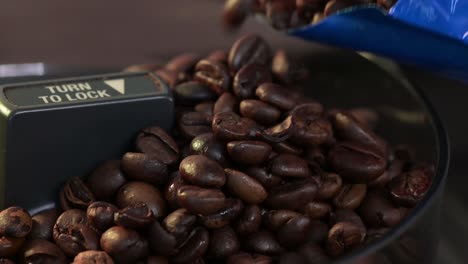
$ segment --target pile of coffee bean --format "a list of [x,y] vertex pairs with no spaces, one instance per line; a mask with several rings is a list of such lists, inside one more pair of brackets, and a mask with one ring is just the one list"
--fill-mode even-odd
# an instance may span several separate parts
[[85,178],[71,177],[61,189],[59,197],[60,208],[48,209],[31,217],[23,208],[12,207],[0,212],[0,263],[106,263],[327,263],[349,251],[373,242],[399,223],[424,196],[430,186],[434,172],[433,166],[415,163],[413,153],[407,148],[390,146],[372,130],[378,122],[378,113],[365,108],[327,110],[316,100],[303,96],[300,86],[308,77],[307,70],[297,66],[284,51],[273,52],[267,43],[258,35],[247,35],[236,41],[229,52],[215,51],[203,59],[189,53],[181,55],[155,70],[172,90],[176,101],[177,124],[171,134],[156,126],[142,129],[136,137],[134,149],[117,160],[105,161]]
[[339,11],[347,8],[374,4],[388,11],[398,0],[227,0],[224,5],[223,18],[224,25],[228,28],[235,28],[240,26],[248,16],[258,14],[264,15],[268,21],[274,28],[282,30],[284,29],[301,27],[310,24],[314,24],[331,15]]

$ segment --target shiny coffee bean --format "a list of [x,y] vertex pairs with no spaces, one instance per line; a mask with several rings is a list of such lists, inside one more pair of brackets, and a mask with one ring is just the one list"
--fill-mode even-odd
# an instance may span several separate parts
[[260,183],[267,189],[269,189],[280,184],[282,180],[279,176],[272,174],[270,171],[263,167],[250,167],[245,170],[245,173],[256,180]]
[[190,150],[191,154],[205,155],[207,157],[215,161],[224,167],[229,166],[228,155],[226,148],[226,144],[217,139],[212,133],[206,133],[197,136],[193,138],[190,144]]
[[240,250],[240,243],[236,235],[236,234],[232,228],[228,226],[229,227],[225,227],[218,229],[212,230],[210,234],[210,240],[209,238],[210,243],[209,254],[215,258],[219,259],[228,257],[236,253]]
[[[199,60],[200,58],[197,54],[189,53],[184,53],[174,57],[168,62],[167,63],[165,67],[168,70],[173,71],[179,74],[180,75],[189,75],[193,73],[196,64]],[[179,79],[183,79],[183,76],[180,76]]]
[[[288,84],[305,81],[308,75],[307,69],[299,67],[293,63],[291,59],[289,58],[284,50],[278,50],[275,54],[272,61],[272,71],[274,75],[281,83]],[[295,2],[302,2],[299,0]]]
[[266,129],[263,131],[263,135],[270,141],[277,144],[276,148],[280,147],[279,152],[289,152],[289,150],[284,151],[285,146],[281,146],[280,143],[284,143],[285,141],[289,139],[292,134],[292,132],[293,126],[291,120],[291,116],[288,116],[288,117],[278,124]]
[[285,223],[294,218],[302,216],[301,215],[301,214],[297,212],[290,210],[269,210],[263,217],[263,222],[265,226],[266,227],[272,231],[275,231],[285,224]]
[[270,82],[272,78],[270,70],[264,64],[250,63],[252,64],[247,64],[240,68],[234,78],[233,87],[233,91],[236,96],[240,99],[247,99],[255,97],[255,91],[259,85],[263,83]]
[[323,111],[323,107],[318,103],[309,103],[297,106],[291,113],[291,120],[293,128],[292,131],[292,140],[297,143],[311,145],[318,145],[323,144],[329,141],[332,136],[332,128],[330,123],[327,119],[320,117]]
[[285,177],[296,177],[303,178],[309,176],[309,170],[307,162],[303,159],[297,156],[290,154],[280,154],[273,159],[270,164],[270,172],[278,176]]
[[289,220],[283,225],[279,228],[276,234],[277,240],[282,246],[287,247],[293,249],[302,244],[306,242],[309,236],[311,230],[310,219],[306,216],[300,215],[302,216],[295,217]]
[[176,143],[171,136],[166,133],[162,128],[158,127],[150,127],[142,130],[138,136],[136,140],[136,149],[140,152],[145,153],[152,157],[161,161],[167,165],[171,165],[177,161],[179,156],[179,149]]
[[207,251],[209,247],[209,234],[207,230],[201,227],[196,227],[192,232],[187,240],[181,247],[176,255],[171,258],[172,263],[194,263],[194,261],[204,256]]
[[386,234],[391,229],[387,228],[378,228],[376,229],[369,229],[367,233],[366,238],[364,242],[364,244],[368,245],[378,240]]
[[391,203],[390,199],[386,195],[386,191],[381,189],[376,189],[369,192],[359,208],[359,212],[363,220],[368,226],[376,228],[387,227],[391,227],[396,225],[402,220],[404,216],[400,210]]
[[367,186],[364,184],[345,184],[333,199],[333,204],[338,208],[355,210],[359,206],[365,197],[367,192]]
[[228,225],[235,219],[239,216],[244,206],[240,199],[226,199],[225,203],[225,207],[219,211],[213,214],[207,215],[200,215],[199,218],[200,222],[207,228],[211,229],[215,229],[224,227]]
[[207,113],[195,112],[188,112],[183,114],[179,121],[178,125],[180,130],[187,139],[191,139],[197,136],[202,134],[211,132],[211,124],[213,117]]
[[99,247],[99,238],[96,232],[86,225],[84,224],[72,224],[66,229],[61,229],[61,231],[57,236],[54,231],[54,240],[56,244],[60,247],[67,256],[72,257],[76,256],[78,253],[89,250],[97,250]]
[[256,89],[255,93],[258,98],[262,101],[270,104],[284,110],[290,110],[296,106],[296,101],[292,93],[282,86],[277,84],[271,83],[263,83]]
[[228,52],[220,49],[221,50],[216,50],[210,53],[206,58],[206,59],[222,63],[227,65],[228,57]]
[[178,203],[177,195],[178,189],[182,186],[186,184],[177,170],[176,172],[172,173],[166,186],[164,193],[165,200],[166,200],[171,208],[175,209],[181,207]]
[[396,177],[390,182],[388,186],[390,191],[391,198],[398,204],[402,206],[408,207],[412,207],[416,205],[425,195],[429,189],[431,185],[433,172],[426,167],[420,167],[411,170],[407,172],[403,173]]
[[112,204],[105,202],[93,202],[87,209],[87,221],[89,225],[98,230],[103,231],[107,230],[109,228],[114,225],[114,215],[118,210],[116,206]]
[[66,233],[68,228],[69,228],[73,225],[78,224],[87,224],[87,216],[85,211],[78,209],[72,209],[64,212],[58,217],[53,229],[53,236],[56,240],[58,236],[63,233]]
[[219,96],[219,97],[215,103],[214,105],[213,112],[214,114],[222,112],[236,112],[238,107],[238,102],[236,97],[230,93],[226,92]]
[[319,245],[311,243],[309,243],[299,248],[298,253],[302,255],[306,261],[306,263],[314,263],[327,264],[331,263],[331,260]]
[[266,2],[266,15],[268,19],[270,24],[275,28],[281,30],[285,29],[289,27],[292,14],[295,8],[295,0],[271,0]]
[[253,4],[254,0],[227,0],[224,6],[223,13],[223,26],[230,28],[234,28],[239,27],[243,23],[247,16],[251,12],[251,8]]
[[[179,73],[178,73],[174,71],[163,68],[162,69],[158,69],[153,73],[156,75],[171,89],[172,89],[180,82],[179,79]],[[182,74],[182,78],[184,81],[186,77],[185,74]]]
[[326,157],[321,147],[317,146],[311,146],[309,147],[308,147],[305,153],[305,159],[307,159],[307,160],[315,163],[322,167],[325,167],[326,165]]
[[225,140],[244,140],[249,138],[255,135],[256,123],[252,120],[247,118],[243,118],[233,112],[222,112],[216,114],[213,118],[212,124],[212,128],[214,135],[218,138]]
[[332,208],[330,204],[324,202],[320,202],[314,201],[306,204],[302,211],[307,216],[311,219],[321,219],[325,218],[329,216],[332,210]]
[[167,256],[175,254],[178,244],[176,237],[161,226],[161,224],[157,221],[155,221],[149,226],[147,235],[150,245],[151,251],[159,255]]
[[60,201],[61,205],[64,210],[73,208],[77,208],[86,209],[91,203],[95,201],[95,197],[91,191],[84,183],[81,178],[77,177],[73,177],[66,182],[62,190]]
[[272,258],[268,256],[264,255],[256,254],[241,253],[237,253],[237,254],[230,256],[227,261],[227,264],[272,264],[273,262]]
[[114,262],[112,259],[106,252],[102,251],[91,250],[89,251],[81,252],[75,258],[74,257],[73,264],[113,264]]
[[175,99],[178,104],[193,105],[200,103],[204,101],[212,100],[216,98],[216,95],[207,84],[202,83],[197,81],[186,81],[188,82],[181,83],[174,87],[173,92]]
[[225,206],[225,196],[223,192],[219,190],[213,189],[207,189],[195,186],[186,185],[181,187],[180,187],[177,193],[178,202],[182,207],[187,209],[190,213],[207,215],[215,213],[220,210]]
[[0,212],[0,234],[4,236],[18,238],[26,237],[31,231],[33,223],[32,218],[28,212],[24,209],[19,207],[10,207]]
[[270,62],[271,58],[271,49],[266,41],[260,36],[251,34],[252,35],[247,35],[239,39],[235,42],[230,50],[228,59],[229,65],[231,72],[236,72],[245,65],[253,63],[257,63],[262,65],[266,65]]
[[64,264],[69,263],[65,255],[58,246],[53,243],[43,239],[35,239],[27,242],[24,246],[19,255],[20,260],[24,263],[33,263],[56,264]]
[[155,220],[152,211],[145,203],[141,202],[134,205],[130,205],[116,212],[114,216],[114,220],[115,224],[128,228],[135,229],[139,229],[148,226],[151,222]]
[[356,143],[350,142],[343,142],[335,145],[328,153],[328,160],[332,168],[342,177],[350,181],[358,183],[365,183],[373,180],[382,174],[385,170],[387,163],[386,159],[374,151],[369,149],[366,147]]
[[306,204],[314,199],[318,189],[316,183],[311,181],[296,181],[294,182],[286,183],[286,184],[274,187],[270,190],[269,194],[265,202],[268,207],[272,209],[292,209],[292,210],[300,208]]
[[342,180],[341,178],[338,174],[325,172],[320,174],[320,180],[321,184],[320,187],[317,193],[317,198],[321,200],[326,200],[331,198],[335,196],[341,190],[342,184]]
[[297,253],[293,252],[287,252],[289,253],[282,254],[279,258],[277,263],[280,264],[288,264],[292,263],[299,264],[306,264],[304,257]]
[[311,243],[316,243],[320,244],[325,241],[328,235],[329,228],[328,225],[323,222],[316,220],[311,220],[310,226],[311,232],[309,233],[309,237],[308,241],[313,242]]
[[392,179],[388,171],[384,171],[382,174],[370,182],[368,183],[368,187],[377,188],[384,188]]
[[326,243],[326,250],[329,255],[334,257],[342,255],[346,251],[354,248],[361,244],[364,238],[361,233],[359,227],[354,224],[350,222],[339,222],[330,229]]
[[286,141],[284,142],[276,143],[272,144],[273,149],[280,154],[287,154],[300,155],[303,153],[303,149],[298,146]]
[[196,64],[194,78],[195,80],[204,84],[211,88],[215,93],[220,94],[224,93],[224,92],[228,91],[231,85],[231,77],[228,68],[223,63],[207,59],[203,59]]
[[193,155],[189,156],[182,160],[179,166],[179,171],[183,179],[188,182],[202,187],[211,187],[218,188],[223,186],[226,181],[226,177],[222,167],[216,162],[210,159],[203,155]]
[[262,125],[271,125],[277,122],[281,115],[281,111],[274,107],[270,105],[259,100],[248,99],[241,101],[239,107],[241,115],[251,119]]
[[256,165],[264,163],[268,159],[270,155],[272,150],[271,146],[264,142],[260,141],[232,141],[227,144],[227,150],[232,160],[238,163],[248,165]]
[[144,203],[150,208],[153,213],[154,217],[159,219],[165,216],[167,211],[166,207],[166,203],[162,195],[158,189],[151,185],[143,182],[133,181],[135,182],[130,182],[121,187],[116,196],[116,203],[119,208],[124,208],[130,206],[134,206],[140,203]]
[[57,219],[60,214],[57,208],[50,208],[52,209],[47,209],[40,212],[32,216],[32,228],[29,234],[28,239],[43,239],[50,240],[52,237],[52,233],[53,227]]
[[236,226],[236,231],[238,234],[242,236],[257,232],[259,229],[262,221],[262,217],[260,209],[257,205],[249,205],[244,208],[244,209],[239,218],[235,226]]
[[196,105],[195,104],[194,110],[197,112],[204,113],[209,115],[213,115],[214,103],[211,101],[205,101],[207,102],[202,102]]
[[114,226],[102,234],[100,241],[100,245],[103,250],[107,253],[118,263],[135,263],[139,260],[146,258],[148,255],[148,242],[136,231],[119,226]]
[[151,157],[144,153],[140,153],[128,152],[122,157],[121,166],[122,170],[125,172],[129,179],[139,181],[143,181],[152,184],[162,184],[166,182],[168,177],[168,170],[167,165],[157,159]]
[[93,193],[96,200],[108,201],[112,201],[119,188],[126,182],[125,176],[124,175],[120,168],[121,164],[119,160],[110,160],[105,162],[104,162],[93,171],[89,176],[86,181],[87,185]]
[[270,255],[278,255],[285,251],[283,247],[280,245],[271,232],[264,230],[252,234],[247,237],[244,242],[244,246],[251,251],[259,254]]
[[176,238],[177,244],[181,244],[188,236],[193,227],[196,222],[197,218],[196,216],[190,213],[185,209],[178,209],[170,214],[163,220],[162,225],[165,230],[170,234]]
[[147,258],[145,263],[148,264],[169,264],[169,260],[165,257],[159,256],[151,256]]
[[338,223],[343,222],[349,222],[353,224],[359,228],[360,233],[362,237],[365,237],[367,232],[367,228],[364,224],[361,218],[357,213],[352,210],[346,209],[336,209],[332,214],[329,220],[330,227]]
[[227,176],[227,180],[226,185],[230,192],[241,199],[243,201],[248,204],[260,204],[266,199],[268,194],[262,185],[258,181],[244,173],[231,169],[224,169]]
[[18,238],[1,236],[0,239],[0,257],[13,257],[19,251],[23,244],[25,240],[25,238]]

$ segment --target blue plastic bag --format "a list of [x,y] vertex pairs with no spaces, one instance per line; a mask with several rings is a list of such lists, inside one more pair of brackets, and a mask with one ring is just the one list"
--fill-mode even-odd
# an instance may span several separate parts
[[367,51],[389,57],[401,62],[418,66],[463,80],[468,81],[468,0],[399,0],[387,13],[375,5],[348,8],[327,18],[317,24],[288,31],[289,34],[308,40],[317,41],[361,51]]

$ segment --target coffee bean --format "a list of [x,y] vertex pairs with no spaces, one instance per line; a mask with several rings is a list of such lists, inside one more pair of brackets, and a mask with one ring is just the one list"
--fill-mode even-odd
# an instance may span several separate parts
[[56,244],[60,247],[67,256],[72,257],[76,256],[78,253],[89,250],[95,250],[99,248],[99,238],[95,231],[90,228],[84,224],[71,224],[65,229],[61,229],[56,233],[54,228],[54,240]]
[[106,252],[102,251],[91,250],[89,251],[81,252],[74,258],[73,263],[76,264],[105,264],[113,264],[114,262],[112,259]]
[[366,236],[367,229],[362,220],[360,216],[352,210],[346,209],[336,209],[332,214],[329,220],[330,225],[332,226],[340,222],[348,222],[352,223],[358,227],[360,231],[362,237]]
[[300,155],[303,153],[303,149],[298,146],[286,141],[287,142],[283,142],[277,143],[272,144],[274,150],[279,153],[281,154],[285,154]]
[[326,162],[326,157],[321,147],[317,146],[311,146],[309,147],[308,147],[305,153],[305,159],[309,161],[317,164],[322,167],[324,167],[327,165]]
[[174,90],[174,95],[177,103],[181,104],[190,105],[194,105],[201,102],[215,99],[216,95],[207,84],[196,81],[186,81],[188,82],[181,83],[174,87],[173,92]]
[[77,177],[73,177],[67,181],[62,190],[60,201],[63,210],[65,210],[73,208],[77,208],[86,209],[91,203],[95,201],[95,197],[91,191],[84,183],[81,178]]
[[179,152],[178,147],[176,143],[162,128],[156,127],[150,127],[142,130],[137,137],[136,142],[136,147],[139,152],[145,153],[152,157],[161,161],[167,165],[170,165],[174,163],[178,160]]
[[387,227],[391,227],[396,225],[402,220],[404,216],[400,210],[392,204],[389,198],[384,194],[386,194],[385,190],[380,189],[376,189],[369,192],[359,208],[359,212],[363,220],[368,226],[376,228]]
[[320,174],[320,180],[321,184],[319,189],[318,190],[317,194],[317,198],[321,200],[326,200],[335,196],[341,189],[342,185],[342,181],[341,177],[337,174],[333,173],[329,173],[325,172]]
[[379,120],[379,114],[374,110],[370,108],[367,108],[361,107],[359,108],[354,108],[349,110],[348,112],[357,122],[366,126],[372,129],[376,127]]
[[166,182],[168,178],[168,170],[167,165],[157,159],[152,158],[148,155],[144,153],[127,152],[122,158],[121,165],[122,169],[131,180],[142,181],[152,184],[162,184]]
[[133,181],[135,182],[130,182],[121,187],[117,194],[116,199],[116,203],[118,207],[123,208],[130,206],[134,206],[138,204],[143,202],[150,208],[153,213],[154,217],[161,218],[165,216],[167,211],[166,206],[165,200],[163,199],[162,195],[158,189],[151,185],[143,182]]
[[180,187],[177,193],[178,202],[182,207],[195,214],[200,214],[207,215],[212,214],[222,209],[225,205],[225,196],[222,191],[213,189],[207,189],[195,186],[187,185]]
[[224,93],[224,92],[228,91],[231,85],[231,77],[228,68],[223,63],[211,60],[205,59],[198,62],[195,69],[194,79],[210,87],[215,93],[220,94]]
[[154,221],[148,229],[148,237],[151,249],[155,253],[159,255],[167,256],[172,255],[176,253],[177,246],[178,244],[175,236],[162,227],[158,221]]
[[213,132],[216,137],[225,140],[243,140],[248,139],[254,135],[256,126],[255,122],[252,120],[247,118],[243,118],[233,112],[221,112],[216,114],[213,118],[212,125]]
[[253,4],[254,0],[227,0],[224,6],[223,13],[223,25],[229,28],[234,28],[239,26],[243,23],[250,11]]
[[304,257],[297,253],[293,252],[287,252],[289,253],[282,254],[279,258],[277,263],[280,264],[288,264],[292,263],[299,264],[306,264]]
[[210,236],[210,240],[209,238],[210,243],[209,254],[216,258],[225,258],[230,256],[238,252],[240,248],[240,243],[234,231],[231,227],[222,227],[224,228],[212,230]]
[[183,53],[183,54],[176,56],[173,58],[166,64],[165,69],[166,69],[175,73],[177,77],[178,81],[183,81],[189,78],[189,77],[193,72],[196,64],[199,60],[200,58],[197,54],[189,53]]
[[278,143],[283,143],[290,138],[292,129],[293,128],[290,115],[287,118],[280,123],[274,126],[264,130],[263,133],[264,138],[273,143],[280,144]]
[[273,261],[271,257],[265,255],[242,253],[243,252],[235,254],[229,257],[227,261],[227,264],[269,264],[273,263]]
[[278,255],[285,251],[283,247],[280,245],[271,232],[264,230],[252,234],[247,237],[244,242],[244,246],[251,251],[259,254],[270,255]]
[[281,177],[277,176],[273,174],[265,168],[261,167],[250,167],[245,170],[245,173],[250,176],[256,180],[260,183],[267,189],[269,189],[280,184],[282,180]]
[[286,89],[278,84],[270,83],[263,83],[256,89],[255,93],[260,100],[270,104],[284,110],[290,110],[296,106],[296,101],[291,92]]
[[321,219],[325,218],[329,216],[331,211],[332,211],[332,207],[328,203],[322,202],[318,202],[314,201],[306,204],[306,205],[303,209],[303,213],[309,217],[311,219]]
[[262,218],[261,214],[260,209],[257,205],[250,205],[245,207],[245,208],[241,214],[236,224],[236,232],[240,235],[246,235],[257,232],[259,229],[261,224]]
[[65,264],[69,262],[64,254],[55,244],[43,239],[35,239],[27,242],[22,249],[19,257],[23,263],[46,263]]
[[311,220],[310,226],[311,231],[309,234],[309,238],[308,240],[312,243],[322,244],[326,239],[328,235],[328,231],[329,231],[328,225],[323,222],[316,220]]
[[29,234],[28,239],[43,239],[50,240],[52,237],[52,233],[53,227],[57,219],[60,214],[56,208],[50,208],[52,209],[47,209],[40,212],[32,216],[32,228]]
[[196,260],[204,256],[207,251],[209,247],[209,234],[207,230],[201,227],[196,227],[192,232],[187,240],[182,246],[179,251],[175,256],[171,258],[171,261],[175,263],[192,263]]
[[[174,71],[163,68],[162,69],[158,69],[153,73],[156,75],[166,84],[168,88],[172,89],[180,82],[179,79],[179,73],[178,73]],[[185,80],[186,76],[183,74],[181,79],[184,80]]]
[[365,197],[367,192],[367,186],[364,184],[345,184],[334,198],[332,203],[338,208],[349,209],[353,210],[357,208],[361,203]]
[[163,220],[162,225],[165,230],[170,234],[176,238],[177,244],[181,244],[188,236],[193,227],[196,222],[197,218],[196,216],[190,213],[185,209],[178,209],[170,214]]
[[266,213],[263,217],[263,221],[265,226],[266,227],[272,231],[275,231],[285,224],[285,223],[294,218],[301,216],[301,214],[297,212],[290,210],[270,210],[270,211]]
[[20,238],[10,237],[0,236],[0,257],[13,257],[19,251],[23,244],[25,240],[25,238]]
[[238,107],[238,102],[236,97],[230,93],[226,92],[221,95],[220,95],[218,99],[215,103],[214,105],[213,112],[214,114],[222,112],[236,112]]
[[227,150],[231,158],[236,162],[247,165],[255,165],[260,164],[264,162],[268,159],[270,155],[272,150],[271,146],[266,143],[259,141],[232,141],[227,144]]
[[211,101],[205,101],[207,102],[202,102],[196,105],[195,104],[194,110],[197,112],[203,113],[209,115],[213,115],[214,103]]
[[119,226],[112,227],[102,234],[100,241],[100,245],[103,250],[108,254],[118,263],[134,263],[138,260],[145,259],[148,255],[148,243],[145,238],[140,235],[136,231]]
[[188,182],[202,187],[213,187],[218,188],[223,186],[226,181],[226,177],[222,167],[219,164],[203,155],[192,155],[182,160],[179,167],[179,171],[183,179]]
[[330,229],[326,243],[326,247],[328,254],[334,257],[342,255],[346,251],[356,247],[362,242],[364,238],[361,234],[359,227],[354,224],[350,222],[339,222]]
[[257,63],[262,65],[266,65],[270,62],[271,58],[271,50],[267,42],[261,37],[257,35],[246,35],[235,42],[230,50],[228,59],[231,72],[236,72],[245,65],[253,63]]
[[[272,71],[274,75],[280,82],[284,84],[288,84],[305,81],[308,75],[308,73],[306,69],[294,64],[292,60],[289,58],[284,50],[281,49],[277,51],[273,57],[272,64]],[[299,0],[295,2],[303,2]],[[298,14],[298,12],[295,13]]]
[[96,200],[108,201],[112,201],[119,188],[126,182],[125,176],[124,175],[120,168],[121,164],[119,160],[110,160],[103,163],[94,170],[87,179],[86,183],[94,195]]
[[390,179],[390,173],[389,175],[388,171],[384,171],[382,174],[370,182],[368,183],[368,187],[382,188],[386,186],[392,179],[391,177]]
[[325,16],[329,16],[341,10],[352,6],[353,4],[352,0],[351,2],[338,0],[330,0],[326,5],[323,12]]
[[318,145],[323,144],[329,141],[332,136],[332,130],[330,122],[327,119],[320,117],[323,112],[323,107],[318,103],[309,103],[300,105],[293,109],[291,114],[292,132],[292,140],[297,143],[301,144],[314,145]]
[[276,238],[277,237],[278,241],[282,246],[287,247],[293,249],[306,242],[308,238],[311,227],[309,218],[305,216],[301,215],[302,216],[295,217],[289,220],[283,225],[278,229]]
[[398,1],[396,0],[377,0],[377,4],[388,10]]
[[278,186],[272,188],[265,202],[268,207],[274,209],[296,209],[300,208],[306,204],[314,199],[317,192],[317,186],[314,182],[310,181],[294,181]]
[[240,99],[247,99],[255,97],[255,92],[258,86],[263,83],[270,82],[272,78],[271,72],[266,66],[265,64],[249,63],[240,68],[234,78],[233,87],[233,91],[236,96]]
[[239,109],[240,107],[240,112],[242,116],[252,119],[260,124],[265,125],[271,125],[275,123],[280,118],[281,114],[280,110],[268,104],[258,100],[247,99],[249,100],[243,100],[240,104]]
[[407,207],[412,207],[416,205],[425,195],[429,189],[431,185],[432,179],[432,171],[426,166],[413,169],[407,172],[403,173],[396,177],[390,182],[388,186],[390,191],[391,198],[398,204]]
[[289,26],[292,14],[295,8],[295,0],[271,0],[266,2],[266,15],[268,19],[270,24],[275,28],[281,30],[288,28]]
[[16,263],[12,261],[12,260],[4,258],[0,258],[0,264],[14,264]]
[[178,125],[180,130],[187,139],[192,139],[197,136],[202,134],[211,132],[211,123],[213,118],[214,117],[206,113],[196,112],[190,112],[183,114],[179,121]]
[[246,203],[251,204],[258,204],[263,202],[266,198],[268,194],[262,185],[257,181],[253,178],[239,171],[231,169],[224,169],[227,176],[227,181],[226,185],[230,192],[238,197]]
[[309,176],[309,170],[307,162],[303,159],[297,156],[290,154],[280,154],[273,159],[270,164],[270,169],[273,174],[283,177],[298,177],[303,178]]
[[314,263],[327,264],[332,263],[330,259],[319,245],[311,243],[309,243],[299,248],[298,253],[302,255],[306,261],[306,263]]
[[180,187],[184,185],[185,185],[185,183],[180,174],[177,170],[176,172],[172,173],[168,182],[165,189],[164,196],[170,207],[174,209],[181,207],[178,203],[177,193]]
[[93,202],[87,209],[87,221],[89,225],[98,230],[103,231],[107,230],[109,228],[114,225],[114,215],[118,210],[116,206],[112,204],[105,202]]
[[387,228],[378,228],[376,229],[369,229],[367,233],[366,238],[364,242],[364,244],[368,245],[378,240],[386,234],[391,229]]
[[33,223],[32,222],[32,218],[28,212],[24,209],[19,207],[10,207],[0,212],[0,234],[4,236],[18,238],[26,237],[31,231]]
[[145,203],[141,202],[133,205],[128,206],[115,213],[114,218],[115,224],[128,228],[135,229],[139,229],[148,226],[155,219],[151,210]]
[[242,202],[238,199],[226,199],[225,203],[225,207],[219,211],[213,214],[207,215],[203,215],[199,216],[200,222],[207,228],[211,229],[215,229],[224,227],[228,225],[235,219],[239,216],[243,208]]
[[151,256],[146,259],[146,264],[169,264],[169,260],[165,257],[159,256]]
[[212,52],[206,57],[206,59],[222,63],[227,65],[228,57],[228,52],[224,50],[216,50]]
[[322,10],[324,6],[326,1],[320,0],[297,0],[296,3],[297,10],[299,15],[308,21],[312,21],[314,14]]

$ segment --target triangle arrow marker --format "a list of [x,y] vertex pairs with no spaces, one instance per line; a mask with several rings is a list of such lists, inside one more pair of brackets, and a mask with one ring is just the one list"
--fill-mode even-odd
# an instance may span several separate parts
[[108,80],[103,82],[121,94],[125,94],[125,80],[123,79],[116,79],[112,80]]

